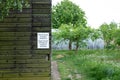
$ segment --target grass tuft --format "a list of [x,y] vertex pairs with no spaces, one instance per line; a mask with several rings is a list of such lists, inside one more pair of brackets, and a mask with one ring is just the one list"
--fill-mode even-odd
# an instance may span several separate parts
[[[61,77],[62,80],[120,80],[120,55],[119,50],[82,50],[78,51],[78,53],[77,54],[73,53],[76,51],[71,51],[63,50],[65,51],[61,50],[62,51],[53,50],[53,60],[56,60],[58,63],[59,70]],[[60,56],[59,58],[57,57]]]

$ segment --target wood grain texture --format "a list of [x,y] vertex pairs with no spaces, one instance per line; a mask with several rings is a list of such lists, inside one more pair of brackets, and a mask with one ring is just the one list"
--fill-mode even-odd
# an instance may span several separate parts
[[38,49],[37,46],[37,33],[40,32],[49,32],[50,34],[50,42],[51,40],[51,1],[49,0],[32,0],[33,1],[28,3],[30,3],[30,7],[27,8],[23,7],[25,8],[21,12],[17,10],[10,10],[9,16],[5,17],[6,18],[2,21],[0,21],[0,80],[50,80],[51,78],[51,60],[50,62],[51,45],[49,49]]

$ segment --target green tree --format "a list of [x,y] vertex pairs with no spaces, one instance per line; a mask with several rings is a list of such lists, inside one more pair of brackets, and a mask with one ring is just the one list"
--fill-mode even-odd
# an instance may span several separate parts
[[0,0],[0,20],[1,20],[6,16],[8,15],[10,10],[12,9],[16,9],[22,11],[22,9],[25,5],[26,7],[29,6],[28,1],[30,0]]
[[120,32],[120,28],[119,28],[115,31],[114,32],[114,40],[116,47],[120,48],[120,34],[119,36]]
[[90,32],[88,33],[90,33],[88,37],[89,38],[93,40],[93,41],[98,38],[102,38],[103,40],[103,35],[101,31],[98,29],[90,28]]
[[60,4],[59,2],[56,6],[53,6],[52,11],[52,27],[54,28],[58,28],[62,25],[60,24],[69,24],[69,23],[73,25],[77,25],[78,23],[84,26],[86,26],[86,21],[85,12],[75,4],[68,0],[63,0],[63,2],[62,0]]
[[84,40],[88,37],[90,30],[90,28],[89,27],[85,27],[81,25],[80,24],[78,28],[78,26],[73,26],[73,24],[62,24],[59,28],[58,30],[60,31],[56,32],[54,36],[57,36],[56,39],[62,39],[70,41],[69,42],[69,49],[70,51],[72,46],[71,45],[73,42],[76,43],[76,51],[77,51],[80,45],[83,41]]
[[58,31],[59,29],[59,31],[55,33],[54,37],[56,37],[56,39],[61,40],[61,39],[65,40],[69,40],[69,50],[73,49],[72,48],[72,44],[71,46],[72,42],[72,33],[73,35],[72,30],[72,26],[74,25],[70,24],[63,24],[59,27]]
[[84,44],[83,41],[84,40],[88,38],[88,36],[90,33],[91,28],[82,26],[83,25],[79,25],[79,28],[78,26],[74,26],[76,27],[72,29],[72,41],[76,43],[76,51],[77,51],[80,45]]
[[[71,34],[73,35],[73,33],[71,33],[71,29],[72,27],[76,28],[74,27],[79,27],[81,26],[86,27],[87,21],[86,22],[85,12],[75,4],[68,0],[63,0],[63,2],[62,0],[60,4],[59,2],[56,6],[53,6],[52,13],[52,26],[53,28],[57,28],[58,30],[58,27],[62,32],[63,30],[63,33],[70,33],[63,36],[62,37],[66,39],[66,37],[69,38],[69,49],[71,50],[72,47],[71,46],[72,43]],[[61,30],[59,27],[61,26],[65,26],[60,28],[62,28]],[[70,27],[64,27],[67,26],[68,26]],[[62,33],[60,34],[62,35]]]
[[110,46],[115,46],[114,43],[114,33],[117,29],[118,25],[117,27],[117,23],[113,22],[112,22],[109,24],[105,23],[100,26],[100,29],[103,34],[104,39],[106,43],[106,47],[110,48]]

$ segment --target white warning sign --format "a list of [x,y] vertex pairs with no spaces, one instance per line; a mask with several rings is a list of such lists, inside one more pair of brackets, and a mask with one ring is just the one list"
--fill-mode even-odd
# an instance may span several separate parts
[[49,47],[49,33],[45,32],[41,32],[37,33],[37,48],[40,49],[48,49]]

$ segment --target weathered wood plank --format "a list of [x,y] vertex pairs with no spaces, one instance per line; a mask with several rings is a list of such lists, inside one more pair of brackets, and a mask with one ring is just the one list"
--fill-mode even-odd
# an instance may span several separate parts
[[[32,21],[31,18],[7,18],[3,21],[1,22],[4,23],[16,23],[17,22],[22,23],[26,23],[27,21],[27,23]],[[38,17],[34,17],[33,22],[37,22],[35,21],[39,22],[50,23],[50,18],[45,18],[41,17],[43,18]]]
[[[36,25],[32,28],[0,28],[0,32],[16,32],[14,31],[21,32],[28,32],[35,31],[33,32],[43,31],[47,31],[47,33],[50,29],[50,27],[39,27],[39,25],[35,24]],[[38,24],[40,24],[39,22]],[[43,25],[42,23],[41,25]]]
[[17,78],[0,78],[2,80],[50,80],[52,78],[48,77],[30,77],[26,78],[22,77],[24,78],[19,77]]
[[[33,23],[32,26],[35,27],[33,26],[44,27],[45,26],[50,27],[51,25],[51,23],[47,23],[43,22],[45,23],[37,22],[39,23]],[[20,26],[28,24],[31,25],[31,23],[0,23],[0,25],[18,25],[16,26],[22,25]]]
[[2,21],[0,22],[5,23],[28,23],[32,21],[32,18],[7,18]]
[[0,46],[16,46],[14,45],[20,46],[25,45],[23,46],[28,45],[32,45],[30,44],[35,45],[37,44],[37,41],[32,41],[28,40],[30,41],[10,41],[4,42],[6,41],[0,41]]
[[33,31],[38,32],[49,32],[51,28],[49,27],[37,27],[40,26],[36,24],[36,25],[33,26],[37,26],[33,28]]
[[32,14],[10,14],[9,16],[5,17],[5,19],[8,18],[28,18],[32,17]]
[[[14,67],[21,68],[22,71],[22,68],[26,68],[24,67],[31,68],[39,68],[50,67],[50,64],[46,63],[42,64],[4,64],[0,65],[0,68],[7,68]],[[16,70],[16,72],[17,72],[17,71]],[[30,70],[30,72],[31,72],[31,71]]]
[[28,22],[24,23],[17,23],[19,22],[13,23],[1,23],[0,21],[0,26],[5,25],[17,25],[15,26],[24,25],[31,25],[32,23],[31,22],[27,23]]
[[47,14],[51,13],[51,9],[33,9],[32,12],[34,14]]
[[50,7],[50,3],[43,4],[37,3],[33,3],[33,8],[36,9],[49,9]]
[[0,28],[0,32],[5,32],[3,31],[11,32],[15,31],[14,32],[16,31],[17,32],[27,32],[25,31],[30,32],[31,30],[31,28],[27,27],[29,28],[25,28],[21,27],[22,28]]
[[[24,37],[22,38],[26,37],[30,37],[32,34],[32,38],[37,36],[37,34],[38,32],[0,32],[1,33],[0,36],[1,37],[21,37],[19,38]],[[41,28],[39,27],[33,27],[36,28]],[[50,29],[49,26],[48,29]],[[33,29],[33,28],[32,27],[32,29]]]
[[[11,40],[15,41],[19,40],[17,41],[22,40],[25,41],[23,40],[28,40],[28,41],[32,38],[30,37],[16,37],[18,36],[14,37],[8,37],[10,36],[6,37],[0,37],[0,41],[7,40]],[[33,38],[35,39],[34,36]]]
[[50,23],[51,22],[50,18],[45,18],[41,17],[43,18],[37,17],[36,16],[33,20],[33,22],[39,22],[46,23]]
[[46,2],[51,3],[51,0],[35,0],[32,2],[36,2],[45,3],[46,5]]
[[[3,77],[8,77],[8,76],[11,77],[15,77],[13,76],[12,76],[9,74],[8,73],[12,73],[16,74],[19,73],[20,74],[21,72],[21,75],[26,73],[26,74],[26,75],[25,75],[20,77],[26,77],[30,76],[28,77],[33,76],[31,75],[27,75],[27,74],[29,74],[35,73],[35,72],[40,74],[42,75],[38,75],[41,76],[45,75],[43,76],[49,76],[50,72],[49,66],[48,68],[20,68],[8,69],[4,69],[0,70],[0,73],[3,73],[3,76]],[[8,74],[7,75],[6,74],[4,73],[6,73]],[[33,75],[34,77],[35,75],[35,74]],[[4,75],[5,74],[6,76],[5,76]],[[37,74],[36,75],[38,76]]]
[[31,64],[36,63],[37,64],[42,63],[40,64],[48,63],[49,64],[51,62],[45,59],[23,59],[21,60],[0,60],[0,64],[7,64],[7,63],[11,64],[15,63],[22,64]]
[[31,46],[32,45],[26,46],[22,45],[24,46],[0,46],[0,50],[3,50],[1,49],[6,50],[18,50],[16,49],[21,50],[25,50],[30,49],[28,50],[32,49]]
[[12,25],[8,23],[7,24],[3,25],[5,24],[1,25],[0,24],[0,28],[31,28],[33,26],[31,24],[27,25],[20,25],[14,24]]
[[20,78],[21,76],[21,78],[26,77],[49,77],[49,74],[51,73],[47,72],[41,72],[43,73],[37,72],[36,73],[35,72],[31,73],[11,73],[7,74],[9,73],[5,74],[3,72],[3,76],[1,76],[7,78],[5,77],[9,78],[18,77]]
[[33,23],[33,27],[40,27],[45,26],[50,27],[51,23]]
[[37,17],[42,18],[50,18],[51,16],[51,14],[33,14],[33,18],[37,18],[35,17],[39,18]]
[[34,55],[30,55],[32,54],[26,55],[20,55],[17,54],[13,55],[0,55],[0,60],[4,60],[5,59],[10,60],[13,59],[18,60],[22,59],[20,60],[25,59],[46,59],[47,55],[46,54],[42,54],[36,55],[38,54]]
[[12,55],[16,53],[17,54],[22,55],[26,55],[24,54],[28,55],[31,54],[31,53],[36,55],[45,54],[50,54],[50,50],[21,50],[23,51],[19,50],[1,50],[0,53],[0,55]]
[[[0,36],[1,37],[16,37],[14,36],[21,37],[28,37],[32,35],[34,36],[38,35],[35,33],[27,32],[0,32],[1,33]],[[0,27],[0,29],[1,29],[1,28]]]
[[24,8],[23,7],[22,12],[18,10],[12,10],[11,9],[10,14],[31,14],[32,12],[33,11],[29,8]]

